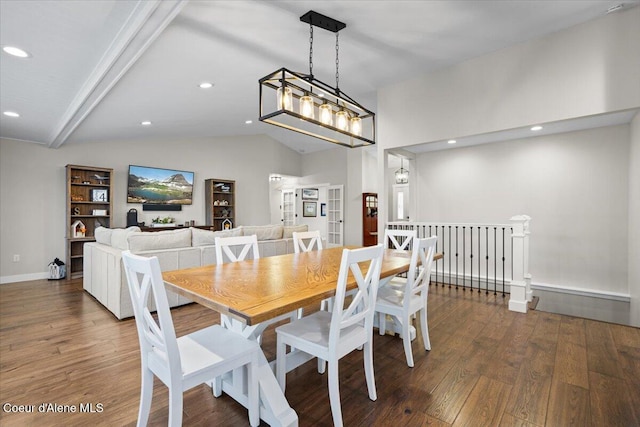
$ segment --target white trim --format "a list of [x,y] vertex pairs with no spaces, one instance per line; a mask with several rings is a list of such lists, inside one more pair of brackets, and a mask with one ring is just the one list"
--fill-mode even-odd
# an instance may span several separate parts
[[531,283],[531,289],[536,290],[553,292],[589,297],[626,302],[630,302],[630,294],[626,294],[614,292],[581,288],[567,287],[556,285],[541,283]]
[[49,277],[49,272],[42,272],[40,273],[36,273],[24,274],[9,276],[0,276],[0,284],[5,284],[19,282],[31,281],[35,280],[48,279]]

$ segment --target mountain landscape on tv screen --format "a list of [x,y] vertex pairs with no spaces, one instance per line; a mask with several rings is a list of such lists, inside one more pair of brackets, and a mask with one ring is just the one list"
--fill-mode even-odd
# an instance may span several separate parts
[[128,187],[128,195],[127,199],[128,203],[172,204],[191,204],[192,198],[193,185],[189,183],[182,173],[177,173],[163,179],[157,179],[140,176],[133,174],[129,174]]

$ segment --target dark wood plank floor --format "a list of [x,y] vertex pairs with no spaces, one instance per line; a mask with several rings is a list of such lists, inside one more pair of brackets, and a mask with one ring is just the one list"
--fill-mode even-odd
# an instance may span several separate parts
[[[343,414],[346,426],[463,426],[638,426],[640,422],[640,329],[536,311],[523,314],[509,312],[504,298],[432,286],[429,301],[429,317],[432,351],[424,352],[420,337],[413,344],[415,368],[407,368],[401,342],[397,337],[375,335],[375,367],[378,401],[368,400],[360,351],[341,360],[340,369]],[[55,282],[39,281],[0,285],[0,424],[4,426],[40,426],[135,425],[139,400],[139,349],[134,320],[118,321],[81,288],[81,280]],[[332,425],[325,375],[318,375],[312,361],[288,375],[286,397],[297,412],[301,426]],[[229,426],[248,425],[247,412],[229,397],[213,398],[209,388],[201,386],[184,393],[184,425],[210,425]],[[218,322],[218,314],[194,304],[172,310],[178,335]],[[168,413],[167,389],[156,380],[150,425],[166,425]],[[95,413],[38,412],[40,403],[62,405],[94,404]],[[268,359],[275,357],[275,335],[272,328],[264,334],[263,348]],[[33,412],[7,412],[11,405],[33,406]]]

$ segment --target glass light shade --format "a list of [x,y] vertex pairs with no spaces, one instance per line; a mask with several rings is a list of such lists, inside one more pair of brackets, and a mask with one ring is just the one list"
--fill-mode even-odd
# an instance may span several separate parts
[[332,109],[330,105],[326,103],[319,106],[319,119],[321,123],[331,126],[333,122],[332,115]]
[[362,122],[360,117],[354,117],[352,118],[351,119],[351,133],[358,136],[362,136]]
[[312,97],[308,95],[307,95],[300,97],[300,114],[305,117],[314,119],[314,105]]
[[287,87],[279,87],[277,90],[277,109],[282,110],[280,109],[292,111],[293,99],[292,92],[291,88]]
[[401,167],[400,169],[395,172],[395,180],[396,184],[404,184],[408,183],[409,173],[409,172]]
[[336,113],[336,127],[341,130],[345,130],[344,131],[348,130],[349,124],[348,115],[346,111],[342,110],[341,110]]

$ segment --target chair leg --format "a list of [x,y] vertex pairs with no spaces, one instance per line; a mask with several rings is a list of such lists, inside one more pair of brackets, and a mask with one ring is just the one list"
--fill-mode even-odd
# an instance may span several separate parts
[[386,333],[386,314],[382,312],[380,312],[378,313],[379,317],[379,323],[378,321],[379,327],[379,335],[385,335]]
[[324,374],[326,370],[326,361],[320,358],[317,358],[317,362],[318,366],[317,369],[319,374]]
[[339,387],[339,381],[338,360],[332,360],[328,362],[328,383],[330,402],[334,426],[337,427],[343,427]]
[[221,396],[222,394],[222,378],[223,377],[219,376],[215,378],[214,379],[212,383],[212,392],[213,396],[217,398]]
[[422,333],[425,349],[427,351],[431,350],[431,345],[429,335],[428,327],[427,310],[423,308],[420,312],[420,317]]
[[181,384],[170,384],[169,387],[169,418],[168,427],[180,427],[182,424],[183,400],[183,392]]
[[373,360],[372,337],[364,346],[364,361],[365,375],[370,399],[373,401],[377,400],[377,393],[376,389],[375,380]]
[[278,335],[277,339],[276,358],[276,378],[284,394],[286,387],[286,343],[282,341],[280,336]]
[[153,390],[154,376],[152,372],[144,367],[143,366],[141,374],[142,379],[141,384],[141,392],[140,403],[137,426],[145,426],[147,425],[150,412],[153,394]]
[[410,316],[407,316],[407,318],[403,319],[402,326],[402,336],[404,349],[407,362],[409,367],[414,367],[414,362],[412,354],[411,339],[410,331],[409,329],[411,325]]
[[260,423],[259,410],[259,389],[257,368],[259,363],[257,353],[252,357],[252,362],[246,365],[247,367],[248,400],[248,412],[250,425],[253,427],[257,427]]

